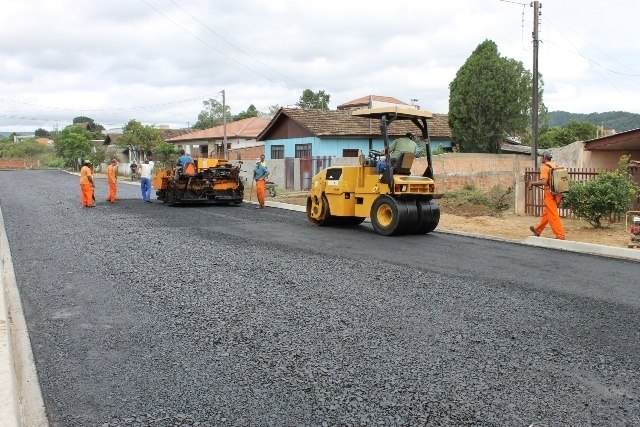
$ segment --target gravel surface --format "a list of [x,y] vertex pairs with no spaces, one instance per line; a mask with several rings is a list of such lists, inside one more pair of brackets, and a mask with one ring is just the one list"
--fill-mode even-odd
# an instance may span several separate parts
[[[481,241],[453,236],[429,236],[435,245],[449,248],[446,264],[423,248],[423,263],[384,261],[383,255],[398,254],[402,245],[417,245],[415,236],[385,238],[363,231],[320,229],[308,227],[304,213],[253,209],[253,205],[167,208],[159,203],[143,204],[137,186],[120,185],[117,205],[107,205],[105,182],[98,183],[98,207],[81,209],[77,177],[55,171],[0,172],[0,200],[48,414],[52,426],[399,426],[430,425],[473,426],[631,426],[640,424],[640,294],[637,263],[566,254],[572,272],[557,280],[532,269],[531,275],[503,272],[492,277],[462,266]],[[483,250],[498,250],[505,265],[522,263],[514,253],[528,253],[533,263],[554,263],[547,251],[492,241]],[[575,291],[581,263],[590,280],[625,292]],[[359,253],[344,248],[371,243]],[[290,244],[284,228],[296,231]],[[493,264],[490,251],[484,264]],[[549,286],[538,285],[542,276]]]

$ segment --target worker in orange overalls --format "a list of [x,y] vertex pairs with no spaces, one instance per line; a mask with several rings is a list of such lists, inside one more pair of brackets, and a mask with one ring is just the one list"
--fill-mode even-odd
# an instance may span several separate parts
[[262,155],[259,161],[257,161],[253,171],[253,177],[256,183],[256,193],[258,201],[258,205],[257,208],[265,208],[266,187],[266,183],[265,182],[269,174],[267,168],[266,163],[264,160],[264,155]]
[[91,167],[91,161],[85,160],[80,172],[81,203],[83,207],[95,207],[95,202],[94,193],[95,185],[92,174]]
[[108,190],[107,201],[111,203],[115,203],[116,199],[117,185],[117,159],[112,159],[109,166],[107,168],[107,178]]
[[551,161],[552,155],[550,151],[545,151],[540,156],[542,164],[540,170],[540,180],[529,182],[529,190],[536,186],[544,186],[544,206],[539,224],[536,226],[530,226],[529,229],[538,238],[548,223],[556,237],[556,239],[565,240],[565,233],[558,211],[558,205],[562,199],[562,195],[554,194],[551,192],[550,183],[551,168],[556,168],[558,165]]

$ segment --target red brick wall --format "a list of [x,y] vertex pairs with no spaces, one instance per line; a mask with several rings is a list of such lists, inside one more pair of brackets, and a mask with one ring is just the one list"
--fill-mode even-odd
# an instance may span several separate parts
[[[523,176],[525,168],[531,166],[531,157],[511,154],[482,154],[448,153],[443,155],[433,156],[433,164],[434,176],[438,193],[459,189],[469,184],[483,191],[489,191],[493,186],[498,186],[504,189],[510,187],[514,188],[517,178]],[[418,158],[413,162],[412,173],[421,175],[425,169],[427,164],[426,158]]]
[[264,146],[255,146],[257,147],[252,147],[240,149],[229,150],[228,157],[229,160],[254,160],[260,157],[260,155],[264,154],[265,149]]
[[39,167],[39,161],[31,161],[23,159],[0,158],[0,169],[26,169],[35,168]]

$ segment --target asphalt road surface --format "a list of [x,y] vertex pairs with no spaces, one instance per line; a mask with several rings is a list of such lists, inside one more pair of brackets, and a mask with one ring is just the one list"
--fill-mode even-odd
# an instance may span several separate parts
[[52,426],[321,426],[325,425],[386,426],[443,425],[460,426],[640,426],[640,267],[639,263],[435,232],[425,236],[384,237],[376,235],[367,223],[354,228],[319,228],[308,225],[304,213],[251,206],[167,207],[159,202],[143,203],[137,186],[120,185],[118,204],[107,205],[105,181],[97,182],[97,208],[80,208],[78,177],[57,171],[0,171],[0,201],[46,408]]

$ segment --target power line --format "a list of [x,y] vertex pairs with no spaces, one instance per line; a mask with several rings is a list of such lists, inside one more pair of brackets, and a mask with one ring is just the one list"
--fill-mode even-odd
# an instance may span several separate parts
[[[547,20],[557,31],[561,33],[574,49],[573,53],[576,55],[581,57],[594,66],[610,73],[628,77],[640,77],[640,73],[639,73],[611,56],[607,53],[574,31],[572,32],[593,47],[623,67],[633,72],[631,73],[624,73],[604,66],[584,54],[575,46],[571,40],[565,33],[560,26],[554,24],[551,20],[547,19]],[[563,46],[548,40],[544,40],[561,48]]]
[[125,107],[119,107],[99,109],[91,109],[79,107],[73,108],[63,108],[37,104],[4,98],[0,98],[0,101],[8,102],[41,108],[45,110],[58,111],[72,111],[95,112],[107,112],[105,113],[113,112],[115,113],[120,112],[144,110],[148,110],[166,106],[189,102],[196,100],[201,100],[205,98],[215,98],[219,96],[219,91],[218,93],[202,96],[156,104],[152,104],[143,106]]
[[169,1],[181,10],[192,19],[229,45],[230,46],[259,64],[272,71],[287,80],[288,80],[301,87],[303,86],[301,83],[290,77],[273,68],[257,59],[253,55],[239,47],[235,44],[217,32],[205,23],[189,12],[183,7],[177,3],[173,0]]
[[275,83],[276,81],[270,77],[262,73],[257,70],[246,65],[217,48],[195,34],[190,31],[186,28],[168,16],[146,0],[140,0],[146,4],[156,12],[163,17],[206,46],[228,59],[248,70],[270,81]]

